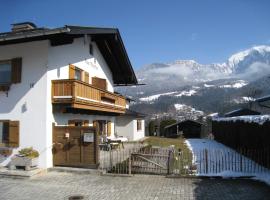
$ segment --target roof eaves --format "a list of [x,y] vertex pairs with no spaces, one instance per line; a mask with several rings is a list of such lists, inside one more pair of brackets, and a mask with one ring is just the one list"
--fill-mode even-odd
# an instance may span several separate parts
[[118,29],[115,30],[117,30],[117,34],[121,45],[123,48],[124,53],[126,58],[127,58],[128,65],[129,65],[133,75],[134,79],[135,80],[133,80],[135,84],[138,84],[138,81],[136,75],[129,59],[125,46],[121,37],[121,35]]
[[5,34],[7,35],[1,36],[0,37],[0,42],[3,41],[15,40],[20,39],[36,37],[42,36],[53,35],[53,34],[66,33],[70,32],[70,29],[67,27],[60,27],[62,28],[48,29],[44,29],[36,31],[35,32],[35,28],[33,31],[21,32],[18,34],[12,34],[12,32],[8,33]]
[[269,95],[259,98],[256,99],[255,102],[262,102],[269,101],[270,99],[270,95]]
[[117,34],[118,32],[116,28],[110,28],[94,27],[89,27],[79,26],[69,25],[65,25],[65,27],[69,28],[71,31],[67,34]]

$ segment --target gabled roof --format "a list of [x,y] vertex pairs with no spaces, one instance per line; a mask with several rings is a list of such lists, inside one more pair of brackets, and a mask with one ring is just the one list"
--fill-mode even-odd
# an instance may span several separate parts
[[239,108],[241,109],[234,110],[224,114],[225,117],[233,117],[238,116],[253,115],[260,115],[260,112],[259,112],[245,108]]
[[261,102],[270,101],[270,95],[265,96],[260,98],[258,98],[254,101],[258,102]]
[[133,85],[138,83],[137,79],[131,64],[124,45],[119,31],[117,28],[107,28],[91,27],[75,26],[68,25],[58,28],[48,29],[50,28],[35,28],[30,30],[26,30],[17,32],[12,32],[0,33],[0,45],[5,45],[21,43],[34,41],[45,40],[50,40],[52,46],[72,43],[74,38],[82,37],[85,35],[90,35],[93,41],[95,41],[104,58],[112,72],[113,76],[113,80],[115,85]]
[[197,121],[191,120],[185,120],[183,121],[174,123],[174,124],[169,125],[163,128],[165,128],[165,129],[178,125],[180,125],[184,123],[190,122],[196,124],[201,125],[203,124]]
[[130,116],[140,118],[145,118],[146,116],[146,114],[141,113],[128,109],[127,109],[125,113],[125,114],[122,115],[126,116]]

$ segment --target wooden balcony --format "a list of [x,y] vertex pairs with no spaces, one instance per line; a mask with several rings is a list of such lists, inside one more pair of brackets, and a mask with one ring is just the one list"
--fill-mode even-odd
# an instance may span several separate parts
[[61,105],[66,106],[77,109],[83,109],[87,110],[104,112],[115,113],[125,113],[126,109],[126,99],[122,96],[96,87],[90,84],[77,80],[63,79],[65,80],[52,80],[52,103],[55,105]]

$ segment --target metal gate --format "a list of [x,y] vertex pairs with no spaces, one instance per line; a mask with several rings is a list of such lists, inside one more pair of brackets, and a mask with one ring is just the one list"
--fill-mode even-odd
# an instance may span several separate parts
[[98,143],[96,131],[93,127],[86,127],[64,126],[53,126],[53,166],[71,166],[75,167],[96,168],[99,162],[98,153]]

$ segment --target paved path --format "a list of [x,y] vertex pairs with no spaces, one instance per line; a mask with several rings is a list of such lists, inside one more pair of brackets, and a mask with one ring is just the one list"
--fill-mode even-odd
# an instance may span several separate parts
[[141,175],[137,175],[133,177],[116,177],[93,175],[80,175],[61,172],[50,172],[47,175],[29,180],[25,180],[4,178],[0,178],[0,200],[57,200],[68,199],[69,196],[79,194],[85,196],[85,199],[112,200],[121,199],[125,200],[132,199],[145,200],[143,199],[154,200],[179,199],[184,200],[191,199],[202,200],[206,199],[221,200],[251,200],[270,199],[270,187],[262,183],[249,180],[236,180],[206,179],[166,178],[162,176]]

